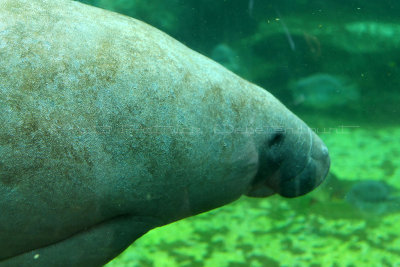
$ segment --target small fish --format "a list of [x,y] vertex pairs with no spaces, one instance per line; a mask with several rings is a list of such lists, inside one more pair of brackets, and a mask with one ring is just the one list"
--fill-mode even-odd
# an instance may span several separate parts
[[289,84],[289,88],[291,92],[294,103],[292,104],[312,108],[327,109],[356,103],[360,98],[360,91],[357,85],[348,78],[346,77],[338,76],[325,73],[316,73],[303,78]]
[[234,49],[232,49],[229,45],[222,43],[220,43],[213,48],[211,52],[211,58],[219,63],[228,69],[236,73],[240,70],[240,67],[239,58],[237,54]]
[[383,181],[365,180],[354,184],[347,194],[345,198],[347,202],[355,207],[364,213],[371,214],[375,214],[379,215],[396,212],[400,212],[400,201],[399,197],[393,196],[394,189],[384,182]]

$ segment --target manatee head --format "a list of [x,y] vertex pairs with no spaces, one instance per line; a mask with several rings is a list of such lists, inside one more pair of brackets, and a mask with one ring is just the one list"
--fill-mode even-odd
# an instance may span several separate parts
[[318,136],[309,128],[300,121],[297,127],[289,128],[276,128],[269,134],[259,152],[259,168],[251,188],[247,195],[253,197],[264,197],[277,193],[282,196],[290,198],[300,196],[309,192],[318,186],[325,178],[329,170],[330,164],[328,149]]

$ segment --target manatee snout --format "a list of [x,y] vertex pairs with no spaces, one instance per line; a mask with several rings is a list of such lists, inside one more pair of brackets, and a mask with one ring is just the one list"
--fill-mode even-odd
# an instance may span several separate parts
[[295,150],[295,152],[288,152],[292,157],[285,158],[273,176],[269,181],[268,185],[272,188],[272,190],[278,193],[282,196],[291,198],[303,195],[311,191],[323,182],[329,170],[330,164],[330,159],[327,147],[325,145],[320,139],[320,138],[313,133],[310,139],[308,150]]
[[282,196],[290,198],[303,195],[311,191],[323,182],[329,170],[330,164],[330,159],[328,150],[326,146],[318,136],[309,128],[303,124],[300,126],[287,129],[283,128],[272,133],[265,142],[259,154],[259,169],[254,180],[252,187],[246,195],[253,197],[265,197],[277,193]]

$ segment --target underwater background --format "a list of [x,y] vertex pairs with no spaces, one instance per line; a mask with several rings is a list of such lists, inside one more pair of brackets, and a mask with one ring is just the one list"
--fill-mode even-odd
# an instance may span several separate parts
[[106,267],[161,267],[184,266],[229,267],[310,266],[314,267],[367,266],[400,266],[400,59],[400,0],[329,0],[325,1],[307,0],[87,0],[81,2],[121,13],[144,21],[169,34],[191,48],[217,61],[235,73],[271,92],[319,134],[329,148],[331,157],[331,170],[326,182],[322,186],[306,196],[289,200],[275,195],[266,199],[242,198],[233,204],[153,230],[139,239]]

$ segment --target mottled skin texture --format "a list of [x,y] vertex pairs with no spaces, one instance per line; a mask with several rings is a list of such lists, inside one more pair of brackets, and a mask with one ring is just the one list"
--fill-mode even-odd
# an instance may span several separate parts
[[137,238],[153,228],[224,205],[237,199],[242,195],[265,196],[277,193],[290,198],[307,193],[323,181],[329,167],[328,151],[318,137],[301,121],[266,91],[240,78],[209,59],[191,50],[165,34],[137,20],[75,2],[60,0],[0,0],[0,266],[99,266],[113,258]]

